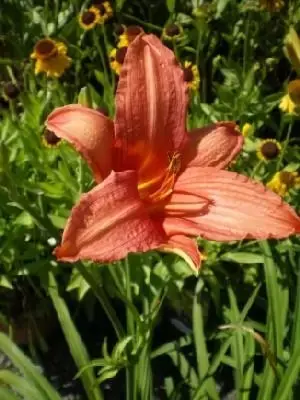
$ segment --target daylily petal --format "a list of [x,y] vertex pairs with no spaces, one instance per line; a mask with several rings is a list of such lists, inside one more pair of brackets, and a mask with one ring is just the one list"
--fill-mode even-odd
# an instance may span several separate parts
[[114,261],[123,258],[130,252],[142,252],[156,248],[165,242],[166,238],[161,226],[152,221],[139,197],[137,190],[137,175],[133,170],[118,173],[112,172],[108,177],[89,192],[83,195],[77,205],[73,208],[62,237],[62,244],[54,251],[58,259],[71,262],[79,260],[86,259],[103,262]]
[[221,122],[202,128],[192,130],[189,134],[189,138],[182,155],[182,166],[215,167],[220,169],[225,167],[232,161],[242,148],[243,142],[243,137],[237,129],[237,125],[232,122]]
[[112,149],[114,137],[114,123],[103,114],[93,109],[76,104],[73,104],[57,108],[49,115],[46,123],[49,130],[53,132],[59,137],[68,141],[79,151],[89,164],[93,172],[96,181],[99,182],[107,176],[111,172],[112,153]]
[[140,34],[129,47],[126,56],[120,76],[116,98],[116,117],[115,121],[117,170],[131,169],[138,170],[139,176],[139,182],[148,182],[154,180],[168,165],[174,153],[182,149],[187,138],[185,130],[185,123],[187,103],[187,93],[182,71],[175,59],[173,52],[163,45],[159,39],[153,35]]
[[178,255],[184,259],[194,272],[198,272],[200,268],[201,264],[201,255],[198,248],[196,241],[185,236],[181,235],[175,235],[170,237],[164,245],[159,248],[159,250],[166,252],[174,253]]
[[193,214],[197,213],[197,215],[202,212],[204,208],[208,206],[209,202],[206,198],[197,195],[192,193],[184,192],[178,192],[174,190],[172,194],[169,198],[167,203],[163,206],[163,210],[164,216],[169,216],[171,215],[184,216],[188,214]]
[[252,239],[283,238],[293,234],[300,233],[300,219],[292,208],[273,192],[268,190],[261,184],[241,175],[231,172],[209,168],[202,168],[192,167],[185,170],[178,178],[174,187],[174,191],[188,191],[205,198],[209,201],[209,206],[196,216],[186,215],[185,219],[195,223],[191,226],[190,235],[196,234],[195,224],[197,224],[198,235],[208,239],[220,241],[240,240],[245,238]]

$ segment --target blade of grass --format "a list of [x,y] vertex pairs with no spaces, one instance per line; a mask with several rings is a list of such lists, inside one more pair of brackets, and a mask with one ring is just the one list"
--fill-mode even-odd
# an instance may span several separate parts
[[[275,359],[282,358],[282,344],[284,332],[284,326],[282,326],[283,318],[281,314],[282,310],[282,294],[278,282],[278,277],[276,267],[273,261],[272,253],[269,244],[265,241],[261,241],[260,245],[264,258],[264,269],[268,302],[268,320],[267,327],[268,325],[267,339],[271,346],[271,349],[275,355]],[[264,370],[262,382],[258,394],[257,400],[266,400],[272,398],[272,392],[274,388],[275,378],[273,370],[269,363],[267,363]]]
[[291,346],[293,353],[299,349],[300,345],[300,339],[299,341],[300,335],[300,257],[298,261],[298,266],[296,266],[297,275],[296,292],[295,306],[294,313],[294,318],[293,322],[292,331]]
[[250,399],[251,389],[253,387],[254,369],[255,344],[253,337],[249,334],[245,336],[245,370],[244,375],[243,386],[241,396],[241,400],[248,400]]
[[[71,353],[77,367],[79,371],[86,365],[88,365],[91,361],[85,346],[72,320],[68,309],[64,300],[59,294],[57,284],[53,274],[49,272],[49,293],[56,311],[65,337]],[[103,396],[99,387],[93,371],[89,368],[84,370],[80,376],[88,398],[90,400],[103,400]]]
[[78,262],[75,265],[77,269],[92,289],[96,297],[100,303],[104,310],[107,316],[110,320],[112,325],[119,340],[125,337],[125,333],[117,315],[114,309],[108,299],[105,292],[100,285],[98,285],[93,275],[83,264]]
[[177,351],[182,347],[189,346],[192,342],[192,337],[190,336],[184,336],[177,340],[170,342],[164,344],[160,346],[151,353],[151,359],[153,359],[162,355],[168,354],[168,353]]
[[292,388],[293,386],[299,378],[300,364],[300,347],[298,347],[296,351],[293,354],[288,365],[288,367],[283,375],[278,388],[276,392],[276,394],[273,400],[284,400],[288,399],[291,394]]
[[203,279],[199,278],[195,290],[193,304],[193,331],[195,347],[196,354],[197,360],[197,366],[198,376],[201,381],[205,378],[205,382],[203,386],[203,391],[212,399],[219,399],[219,397],[216,388],[216,382],[212,377],[208,377],[207,373],[209,368],[209,355],[207,350],[205,333],[204,330],[204,323],[203,312],[201,302],[202,301],[201,296],[204,285]]
[[[224,358],[227,351],[230,346],[233,339],[232,334],[222,343],[218,352],[216,353],[211,362],[208,371],[208,376],[214,375],[219,367],[221,363]],[[259,284],[253,291],[247,302],[244,307],[240,315],[240,324],[242,324],[253,304],[260,288]],[[197,390],[194,395],[193,400],[200,400],[202,396],[202,387],[203,381],[201,381],[199,386]]]
[[169,356],[172,360],[174,364],[178,369],[179,372],[183,379],[189,386],[193,388],[197,388],[199,382],[197,374],[195,370],[191,365],[183,354],[179,352],[175,353],[173,352],[168,354]]
[[[234,371],[235,387],[237,399],[241,399],[241,396],[243,388],[243,382],[244,378],[243,374],[244,366],[244,348],[243,333],[238,328],[234,333],[234,339],[231,345],[232,356],[235,360],[236,367]],[[236,297],[230,285],[228,288],[228,293],[230,304],[230,317],[232,323],[238,323],[241,319],[240,313],[238,308],[237,301]]]
[[11,387],[15,391],[21,395],[24,400],[45,400],[49,399],[46,395],[25,378],[18,375],[8,370],[0,370],[0,382]]
[[20,400],[20,398],[15,395],[10,389],[7,389],[3,387],[0,387],[0,398],[3,400]]
[[51,400],[61,400],[60,396],[56,391],[49,383],[41,374],[37,368],[32,362],[14,343],[9,337],[2,333],[0,333],[0,350],[4,352],[25,377],[29,381],[37,388],[38,388],[41,395],[44,395],[44,398]]

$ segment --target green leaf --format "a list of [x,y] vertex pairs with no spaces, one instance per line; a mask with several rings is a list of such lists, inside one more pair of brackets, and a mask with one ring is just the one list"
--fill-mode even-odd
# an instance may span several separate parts
[[[270,343],[275,356],[281,358],[283,349],[282,345],[284,325],[282,327],[282,315],[281,292],[278,283],[278,275],[276,266],[273,261],[272,253],[269,245],[265,240],[259,243],[264,257],[264,269],[266,284],[268,303],[268,340]],[[261,400],[272,397],[272,393],[274,388],[275,375],[272,367],[267,363],[264,370],[259,392],[256,399]]]
[[7,288],[8,289],[13,289],[13,287],[10,280],[9,280],[7,276],[3,275],[0,278],[0,286],[3,287]]
[[98,384],[99,384],[109,379],[111,379],[115,377],[119,371],[119,368],[111,367],[104,367],[101,371],[98,379],[97,380]]
[[285,400],[290,398],[291,393],[293,385],[297,382],[299,378],[300,364],[300,347],[298,347],[297,350],[293,354],[290,360],[288,367],[283,375],[278,388],[275,395],[274,400]]
[[14,222],[16,225],[20,225],[24,226],[31,227],[34,225],[34,221],[32,217],[28,212],[24,211],[18,215],[14,221]]
[[[77,330],[72,320],[65,302],[59,294],[56,281],[53,274],[49,272],[49,292],[58,316],[60,323],[73,358],[77,366],[78,370],[80,370],[87,365],[90,364],[90,360],[87,351]],[[90,400],[103,400],[103,397],[93,372],[90,368],[85,370],[84,370],[80,376],[88,398]]]
[[0,370],[0,382],[9,386],[15,391],[21,395],[24,400],[49,400],[46,394],[39,390],[26,379],[8,370]]
[[65,227],[67,219],[63,217],[56,215],[52,214],[48,214],[48,216],[50,220],[55,227],[59,229],[63,229]]
[[245,368],[243,386],[241,395],[241,399],[244,400],[249,400],[251,391],[252,386],[253,388],[254,368],[255,345],[255,341],[253,337],[249,334],[245,336],[245,344],[244,348],[245,350]]
[[11,360],[15,366],[19,369],[26,379],[33,386],[37,388],[40,394],[40,399],[44,398],[48,400],[61,400],[59,395],[46,379],[40,373],[37,367],[33,364],[29,358],[25,356],[23,352],[15,345],[11,339],[4,334],[0,332],[0,350],[4,352]]
[[151,353],[151,359],[153,359],[162,355],[168,354],[168,353],[177,351],[182,347],[189,346],[192,342],[192,337],[190,336],[184,336],[177,340],[162,345],[156,349]]
[[216,390],[216,383],[212,377],[208,377],[207,374],[209,367],[209,355],[206,344],[206,338],[204,328],[204,322],[202,306],[202,301],[201,297],[204,286],[203,280],[199,277],[195,290],[193,305],[193,330],[195,347],[197,359],[197,363],[199,380],[202,381],[202,392],[204,396],[207,396],[211,399],[220,399]]
[[112,359],[116,362],[121,358],[123,354],[122,354],[125,350],[128,344],[129,343],[133,340],[133,336],[127,336],[116,344],[113,350],[112,355]]
[[116,0],[116,7],[117,11],[120,11],[122,8],[124,4],[125,0]]
[[185,381],[193,388],[197,388],[199,383],[198,377],[196,373],[194,368],[191,365],[185,356],[180,352],[174,353],[176,352],[173,352],[168,354],[168,355],[172,360],[174,364],[178,369],[178,370],[184,381]]
[[227,6],[229,4],[230,0],[219,0],[217,3],[217,7],[216,18],[219,18]]
[[255,263],[263,264],[264,260],[263,256],[262,255],[248,252],[227,252],[220,257],[221,260],[227,261],[231,261],[242,264],[257,264]]
[[170,13],[173,13],[175,8],[175,0],[167,0],[166,3],[167,3],[167,7]]
[[293,352],[294,352],[300,348],[300,339],[299,341],[300,335],[300,271],[300,259],[298,259],[297,274],[296,296],[295,303],[294,316],[294,320],[292,330],[292,336],[291,343]]
[[0,396],[1,400],[20,400],[20,398],[15,395],[11,390],[3,387],[0,387]]

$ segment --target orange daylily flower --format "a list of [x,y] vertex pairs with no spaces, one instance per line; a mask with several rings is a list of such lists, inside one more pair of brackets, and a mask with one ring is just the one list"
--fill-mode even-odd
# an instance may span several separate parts
[[89,192],[83,195],[72,211],[64,231],[61,245],[54,250],[58,259],[71,262],[81,259],[108,262],[123,258],[130,252],[143,252],[153,249],[174,252],[183,257],[194,270],[198,270],[202,261],[195,239],[198,235],[209,240],[227,241],[249,239],[283,238],[300,232],[300,219],[292,208],[273,192],[246,177],[223,169],[234,159],[242,147],[243,137],[233,122],[222,122],[186,133],[187,89],[181,69],[175,60],[173,52],[166,47],[154,36],[141,33],[129,46],[121,72],[116,97],[116,114],[114,122],[98,111],[78,105],[70,105],[58,108],[51,113],[47,121],[47,128],[59,137],[68,141],[85,157],[93,172],[97,185]]

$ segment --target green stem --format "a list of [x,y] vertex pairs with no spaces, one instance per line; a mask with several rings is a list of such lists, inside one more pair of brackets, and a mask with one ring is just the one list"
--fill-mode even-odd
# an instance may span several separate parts
[[93,290],[95,295],[101,304],[114,329],[118,339],[122,339],[125,335],[123,328],[116,313],[104,291],[102,287],[96,283],[96,281],[93,276],[82,263],[76,263],[76,267],[80,273]]
[[253,169],[251,174],[251,178],[255,178],[256,173],[258,173],[260,169],[264,162],[265,161],[261,160],[260,161],[259,160]]
[[[102,28],[102,33],[104,41],[105,50],[105,54],[108,54],[109,48],[109,44],[107,38],[105,25],[103,23]],[[114,72],[112,70],[110,71],[112,76],[114,76]]]
[[249,32],[250,30],[250,11],[247,16],[245,31],[245,36],[243,50],[243,77],[244,79],[246,74],[248,62],[248,55],[250,40]]
[[124,17],[128,18],[129,19],[149,28],[160,32],[163,30],[162,28],[158,26],[148,22],[146,22],[134,16],[132,16],[126,13],[122,13]]
[[[127,257],[125,261],[126,281],[126,295],[128,302],[132,303],[131,285],[130,268],[128,257]],[[128,307],[126,310],[126,314],[127,326],[128,333],[133,334],[134,332],[134,320],[131,312]]]
[[[99,37],[96,32],[94,29],[93,36],[94,43],[100,57],[102,65],[105,78],[105,86],[107,86],[108,83],[109,85],[109,79],[107,67],[104,54],[101,46],[99,43]],[[107,87],[105,87],[106,90]]]
[[[136,400],[136,394],[137,383],[135,377],[136,376],[135,372],[135,368],[134,364],[130,363],[126,370],[126,400]],[[125,261],[126,281],[126,296],[129,303],[132,303],[131,285],[130,270],[130,266],[128,256]],[[126,310],[127,334],[134,336],[134,321],[132,313],[129,307],[127,305]]]
[[279,170],[282,164],[282,161],[288,145],[290,140],[290,136],[292,131],[292,127],[293,127],[294,122],[293,120],[289,122],[288,130],[286,138],[284,142],[284,144],[282,150],[281,150],[279,158],[277,164],[277,170]]

